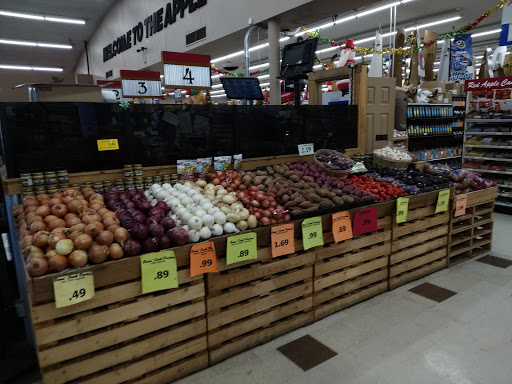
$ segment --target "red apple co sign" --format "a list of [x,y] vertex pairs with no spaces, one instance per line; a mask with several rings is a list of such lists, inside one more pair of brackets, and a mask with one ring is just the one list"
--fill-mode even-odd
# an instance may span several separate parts
[[512,88],[512,76],[508,76],[506,77],[502,77],[482,79],[472,80],[466,80],[465,83],[465,88],[464,86],[465,91],[474,91],[487,90],[507,88]]

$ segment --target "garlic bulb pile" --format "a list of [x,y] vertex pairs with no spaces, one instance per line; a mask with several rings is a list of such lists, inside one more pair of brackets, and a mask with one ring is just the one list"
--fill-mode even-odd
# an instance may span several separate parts
[[412,159],[410,155],[406,152],[402,150],[389,147],[385,147],[383,148],[374,150],[374,154],[384,158],[384,159],[400,161],[411,161]]

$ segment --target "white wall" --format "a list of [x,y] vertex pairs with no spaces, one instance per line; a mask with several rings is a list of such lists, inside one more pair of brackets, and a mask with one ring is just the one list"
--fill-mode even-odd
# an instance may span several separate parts
[[[114,6],[107,14],[96,32],[89,41],[89,57],[91,74],[103,77],[107,71],[114,70],[113,77],[119,77],[119,69],[130,69],[137,70],[154,64],[161,61],[161,51],[168,51],[185,52],[244,29],[248,28],[248,18],[252,17],[255,23],[263,21],[301,5],[311,2],[313,0],[208,0],[207,4],[190,14],[186,12],[183,19],[178,17],[175,23],[146,39],[145,30],[143,40],[135,46],[103,63],[103,48],[109,44],[115,39],[133,28],[136,24],[155,12],[161,7],[165,7],[169,0],[118,0]],[[185,35],[204,26],[207,30],[207,38],[186,48]],[[84,52],[75,69],[75,73],[87,73],[87,66]],[[147,47],[147,62],[144,63],[142,54],[135,51],[141,46]],[[232,47],[239,50],[244,47]]]

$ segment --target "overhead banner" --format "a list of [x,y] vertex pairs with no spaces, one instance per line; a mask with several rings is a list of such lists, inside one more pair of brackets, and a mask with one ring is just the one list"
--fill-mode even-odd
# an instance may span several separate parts
[[464,91],[474,91],[487,90],[507,88],[512,88],[512,76],[505,76],[507,77],[487,78],[481,79],[469,80],[465,82]]
[[455,81],[462,81],[474,79],[474,69],[473,56],[472,39],[470,34],[466,34],[462,35],[456,35],[454,39],[454,43],[451,54],[450,67],[450,80]]

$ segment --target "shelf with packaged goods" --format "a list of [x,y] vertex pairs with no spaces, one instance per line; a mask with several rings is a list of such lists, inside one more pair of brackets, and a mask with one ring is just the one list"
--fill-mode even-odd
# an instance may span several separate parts
[[499,192],[498,197],[508,198],[512,198],[512,193],[500,193]]
[[460,158],[463,156],[459,155],[457,156],[453,156],[438,158],[434,159],[422,160],[416,162],[418,163],[425,163],[435,161],[440,161],[452,159]]
[[483,136],[512,136],[512,132],[471,132],[467,131],[466,134],[466,135]]
[[498,171],[494,170],[478,169],[468,168],[464,168],[462,169],[478,173],[490,173],[497,174],[512,175],[512,171]]
[[495,203],[495,205],[501,206],[508,207],[512,208],[512,203],[504,203],[500,201],[496,200]]
[[489,161],[508,162],[512,162],[512,159],[502,158],[483,157],[475,156],[464,156],[464,159],[476,160],[480,160],[484,161],[485,160]]
[[512,123],[512,119],[476,119],[466,118],[466,122],[469,123],[476,123],[480,124],[491,123]]
[[498,184],[499,188],[508,188],[512,189],[512,185],[500,184]]
[[487,148],[505,149],[512,149],[512,146],[506,146],[490,145],[472,144],[464,144],[465,147],[470,147]]

